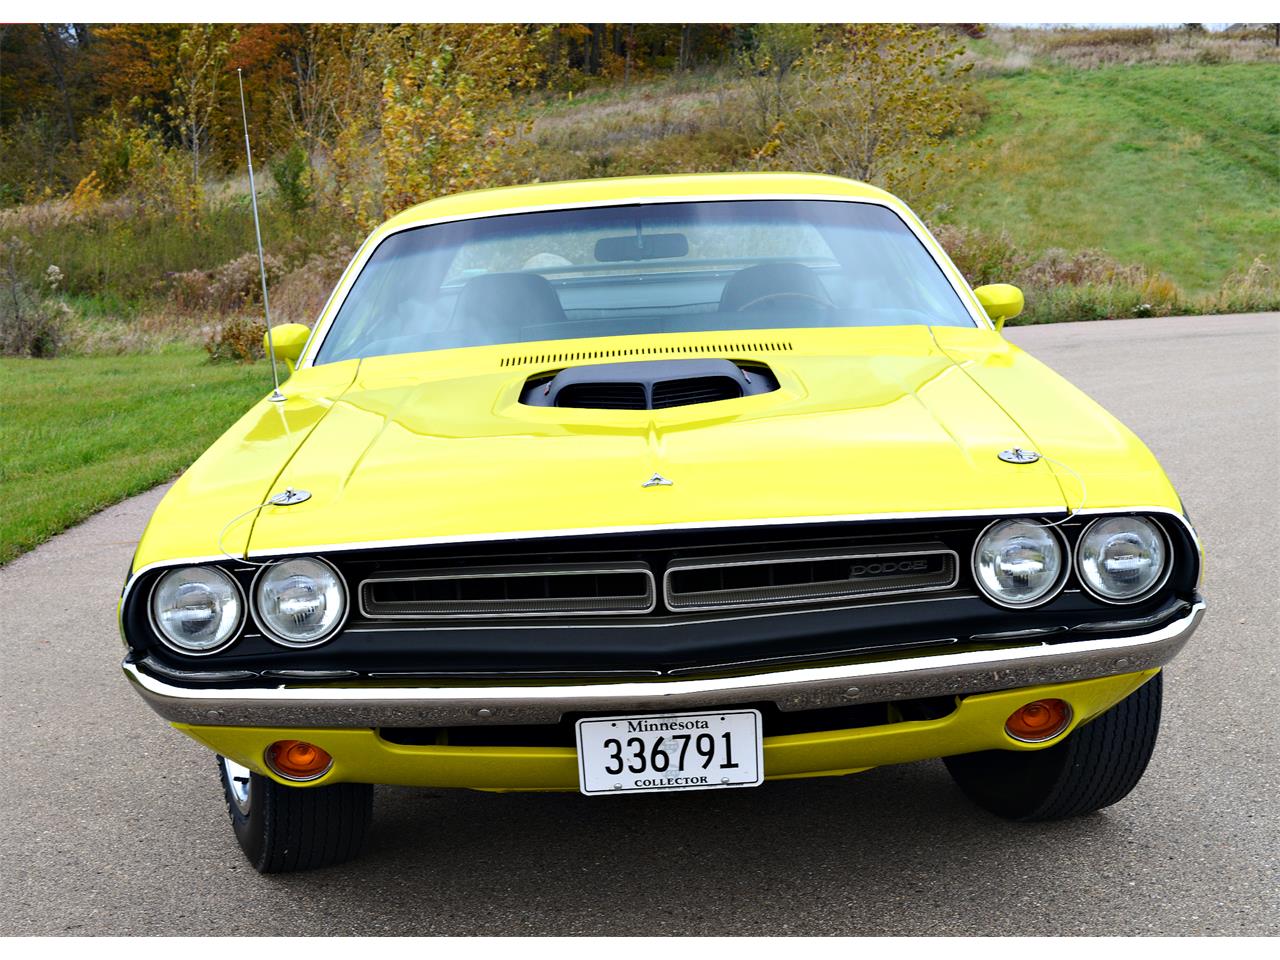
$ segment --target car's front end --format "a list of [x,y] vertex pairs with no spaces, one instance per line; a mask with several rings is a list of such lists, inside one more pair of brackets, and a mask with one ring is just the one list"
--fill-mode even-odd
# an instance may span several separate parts
[[[1062,780],[1065,758],[1120,710],[1158,711],[1159,670],[1182,648],[1201,618],[1199,545],[1174,492],[1150,453],[1116,421],[993,330],[977,299],[909,211],[879,191],[828,178],[724,177],[570,185],[481,200],[439,201],[375,234],[350,268],[276,403],[263,400],[176,484],[148,528],[120,602],[128,678],[159,715],[221,755],[234,823],[250,824],[249,781],[308,791],[365,783],[599,794],[749,787],[768,779],[845,774],[890,763],[946,756],[969,794],[1008,816],[1049,816],[1104,805],[1133,786],[1150,752],[1125,760],[1110,789],[1090,798]],[[910,296],[885,298],[891,269],[912,277]],[[1049,757],[1028,774],[994,768],[1031,753]],[[981,785],[1002,777],[1022,799],[983,797]],[[882,265],[860,275],[850,264],[887,249]],[[515,249],[522,263],[491,267]]]
[[[1168,540],[1172,577],[1139,603],[1118,607],[1089,593],[1073,569],[1053,597],[1031,608],[1003,607],[982,592],[972,559],[981,532],[1019,517],[946,515],[611,532],[303,554],[326,561],[345,597],[340,627],[314,647],[280,639],[248,615],[231,648],[195,662],[168,647],[150,621],[157,587],[172,568],[156,568],[134,580],[124,605],[126,629],[137,647],[124,668],[144,697],[165,719],[241,765],[280,777],[263,763],[271,743],[293,739],[320,745],[335,761],[316,782],[348,781],[502,789],[577,789],[574,722],[581,717],[752,708],[762,711],[765,777],[842,773],[890,763],[983,750],[1043,748],[1122,699],[1176,654],[1194,629],[1204,606],[1195,593],[1196,543],[1178,514],[1101,511],[1075,516],[1056,528],[1065,557],[1077,555],[1082,533],[1109,517],[1141,518]],[[1071,717],[1050,736],[1030,742],[1007,731],[1005,721],[1023,704],[1051,697],[1067,702]],[[264,572],[276,570],[229,561],[216,565],[256,611]]]

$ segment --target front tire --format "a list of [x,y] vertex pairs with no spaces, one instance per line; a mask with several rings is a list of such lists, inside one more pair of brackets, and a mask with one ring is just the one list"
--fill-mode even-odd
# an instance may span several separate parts
[[1116,803],[1127,795],[1142,778],[1155,747],[1161,714],[1163,674],[1157,674],[1136,691],[1053,746],[1033,752],[989,751],[945,758],[944,762],[959,787],[974,803],[1002,817],[1023,822],[1058,820],[1087,814]]
[[289,872],[335,865],[354,858],[359,853],[372,818],[373,785],[345,783],[309,788],[286,787],[219,756],[218,767],[232,827],[239,845],[255,870],[264,873]]

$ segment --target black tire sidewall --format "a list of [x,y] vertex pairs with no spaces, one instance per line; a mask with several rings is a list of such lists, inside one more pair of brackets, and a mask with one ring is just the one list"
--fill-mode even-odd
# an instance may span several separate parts
[[218,757],[218,768],[233,831],[242,851],[255,869],[264,870],[267,846],[266,841],[275,784],[269,779],[254,772],[250,773],[248,814],[241,812],[233,797],[227,771],[221,757]]

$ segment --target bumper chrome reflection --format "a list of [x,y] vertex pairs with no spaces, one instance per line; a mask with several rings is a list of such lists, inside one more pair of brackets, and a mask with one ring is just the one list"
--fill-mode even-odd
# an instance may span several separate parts
[[862,703],[965,694],[1086,679],[1141,671],[1164,666],[1181,650],[1202,619],[1205,604],[1198,600],[1184,616],[1154,631],[1136,636],[1033,645],[1000,650],[922,655],[849,665],[793,669],[707,679],[555,684],[532,686],[351,686],[301,687],[284,685],[230,690],[176,686],[141,671],[137,664],[125,662],[124,671],[144,700],[167,721],[199,725],[310,727],[452,726],[486,724],[548,724],[558,722],[565,713],[692,709],[753,702],[772,702],[785,712]]

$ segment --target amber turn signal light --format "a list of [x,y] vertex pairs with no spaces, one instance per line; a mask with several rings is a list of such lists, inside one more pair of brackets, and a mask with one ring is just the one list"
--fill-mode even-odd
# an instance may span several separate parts
[[1058,699],[1045,699],[1027,703],[1010,715],[1005,724],[1006,732],[1015,739],[1026,742],[1040,742],[1052,739],[1060,734],[1070,724],[1072,717],[1071,707],[1065,701]]
[[298,781],[305,781],[317,779],[329,770],[333,762],[332,757],[325,751],[314,744],[296,740],[282,740],[274,743],[267,749],[265,757],[267,764],[272,770],[283,778]]

